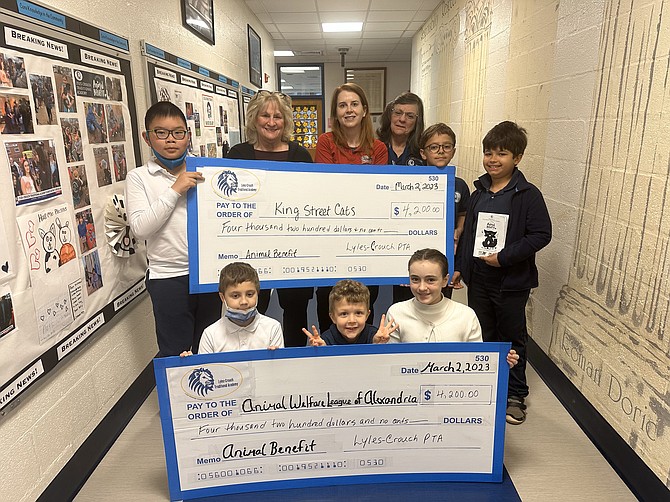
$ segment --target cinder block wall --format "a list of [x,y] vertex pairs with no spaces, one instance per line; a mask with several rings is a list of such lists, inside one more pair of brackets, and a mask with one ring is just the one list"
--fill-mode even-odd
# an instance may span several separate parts
[[[0,475],[0,501],[34,501],[44,490],[145,367],[157,351],[151,303],[146,295],[134,307],[127,309],[82,348],[21,398],[18,406],[0,418],[0,449],[4,460]],[[270,75],[269,87],[274,88],[275,71],[272,40],[242,0],[215,0],[216,23],[215,28],[216,46],[210,46],[182,26],[180,2],[137,1],[115,2],[92,0],[52,0],[42,3],[67,14],[128,38],[130,42],[134,90],[140,122],[148,105],[143,62],[140,52],[140,39],[224,74],[249,87],[247,55],[247,22],[262,36],[263,70]],[[148,159],[148,149],[142,153]]]
[[670,458],[668,382],[670,378],[669,337],[666,331],[670,308],[668,244],[670,232],[667,197],[670,148],[668,141],[669,90],[667,76],[670,31],[667,1],[619,0],[558,1],[488,0],[467,1],[444,0],[413,40],[412,87],[426,102],[427,125],[439,121],[449,123],[457,133],[456,163],[459,175],[471,183],[483,173],[481,139],[492,126],[503,120],[515,120],[529,131],[529,146],[520,166],[528,178],[542,190],[552,215],[554,234],[552,243],[539,254],[540,287],[533,291],[527,310],[532,337],[650,468],[667,486]]

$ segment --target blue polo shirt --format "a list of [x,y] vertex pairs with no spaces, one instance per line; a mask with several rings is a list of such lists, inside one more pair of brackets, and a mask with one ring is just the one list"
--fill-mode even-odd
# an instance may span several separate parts
[[422,166],[425,165],[423,160],[417,155],[412,154],[407,144],[402,154],[399,156],[396,154],[391,144],[387,144],[388,154],[388,158],[389,164],[394,165]]

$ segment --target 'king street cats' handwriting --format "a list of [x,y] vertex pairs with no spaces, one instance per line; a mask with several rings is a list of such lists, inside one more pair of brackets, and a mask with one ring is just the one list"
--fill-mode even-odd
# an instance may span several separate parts
[[355,206],[348,206],[337,203],[333,206],[318,207],[311,204],[305,204],[302,209],[297,206],[290,206],[286,205],[282,202],[275,202],[274,216],[287,216],[293,218],[296,222],[302,217],[324,217],[337,216],[356,217],[356,210]]

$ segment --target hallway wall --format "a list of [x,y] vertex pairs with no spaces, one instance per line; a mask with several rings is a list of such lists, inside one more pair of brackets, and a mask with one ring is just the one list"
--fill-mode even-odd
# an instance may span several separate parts
[[539,253],[540,287],[533,291],[527,310],[532,337],[667,487],[670,468],[670,399],[668,391],[670,372],[670,336],[665,330],[670,318],[670,271],[668,202],[670,147],[668,143],[670,21],[668,17],[669,2],[662,0],[590,0],[586,2],[499,0],[444,0],[413,40],[411,88],[425,99],[427,124],[444,120],[456,130],[458,174],[470,183],[481,174],[481,139],[492,126],[503,120],[515,120],[529,131],[529,146],[519,167],[543,192],[555,226],[552,244]]
[[[15,407],[0,418],[0,450],[5,461],[0,472],[0,501],[35,501],[156,354],[157,350],[151,303],[146,294],[136,305],[126,310],[98,332],[88,342],[44,379],[19,398]],[[247,23],[252,25],[262,39],[263,71],[269,74],[268,88],[274,88],[275,70],[272,39],[242,0],[214,0],[216,46],[211,47],[181,25],[181,2],[135,1],[113,2],[97,0],[49,0],[45,5],[129,39],[132,63],[133,83],[138,116],[142,121],[147,105],[143,61],[140,51],[140,40],[144,40],[162,49],[238,80],[243,85],[253,88],[248,80],[247,43]],[[148,159],[148,150],[143,146],[144,159]]]

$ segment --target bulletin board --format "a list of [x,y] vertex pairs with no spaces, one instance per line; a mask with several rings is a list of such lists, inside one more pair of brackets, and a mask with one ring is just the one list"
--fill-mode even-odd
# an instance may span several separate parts
[[126,173],[139,160],[138,132],[127,39],[33,2],[0,1],[0,226],[0,410],[16,402],[17,397],[45,375],[142,292],[147,259],[142,248],[125,233],[123,201],[114,195],[124,194]]
[[241,112],[242,124],[242,141],[246,141],[246,118],[249,104],[251,100],[257,91],[251,89],[244,86],[241,87],[242,101],[242,108]]
[[187,126],[191,133],[190,155],[202,157],[225,157],[231,147],[241,141],[239,83],[227,77],[143,41],[142,46],[142,53],[145,59],[148,95],[149,102],[170,101],[183,111],[187,119]]

